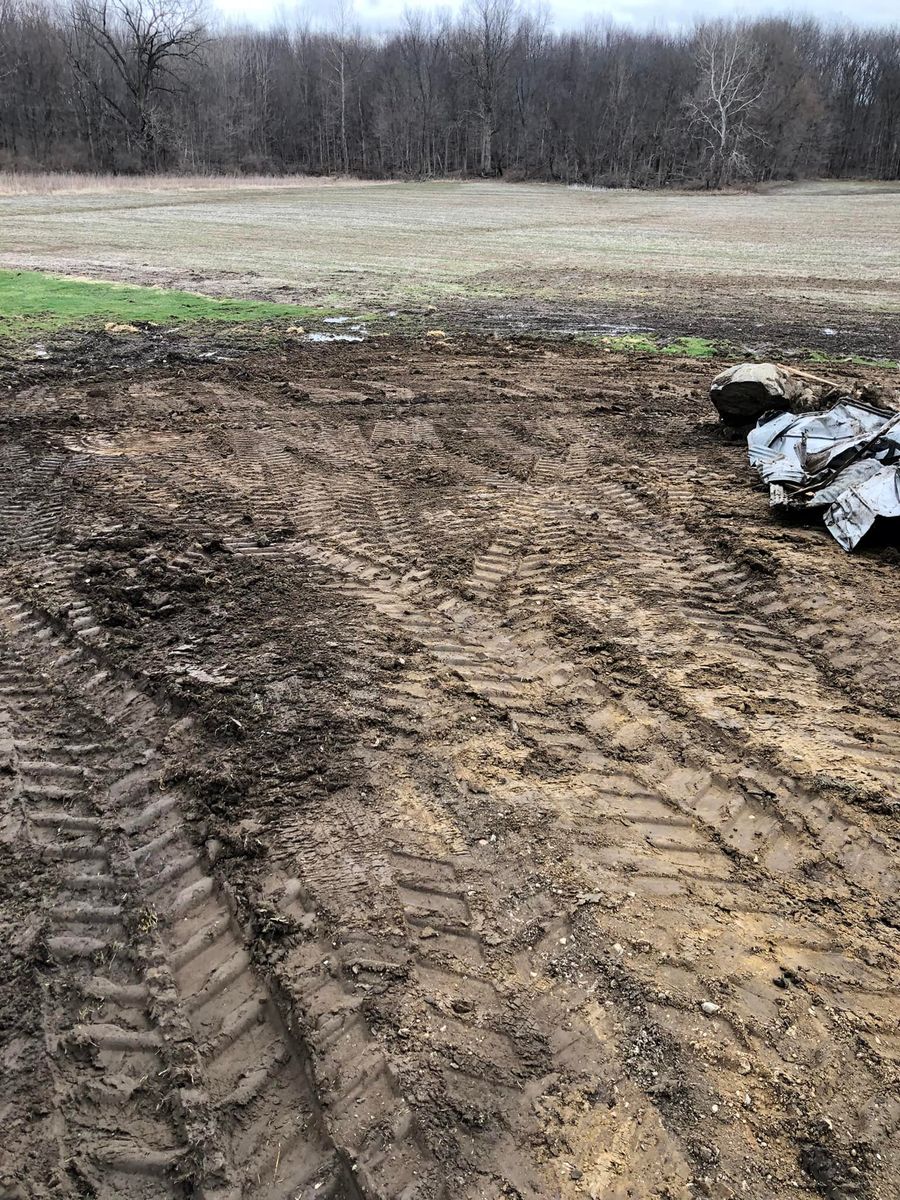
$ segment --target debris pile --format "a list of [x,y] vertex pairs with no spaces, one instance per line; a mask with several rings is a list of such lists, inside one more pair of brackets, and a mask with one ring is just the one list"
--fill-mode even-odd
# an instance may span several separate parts
[[900,518],[900,412],[846,394],[845,385],[784,365],[747,363],[732,367],[716,376],[710,388],[710,398],[724,424],[738,426],[758,422],[748,435],[749,459],[769,488],[771,506],[788,510],[822,510],[826,526],[845,551],[853,550],[878,518]]
[[828,410],[797,415],[786,411],[767,414],[748,435],[749,460],[769,486],[771,505],[785,509],[823,509],[826,526],[844,550],[851,551],[879,518],[900,518],[900,413],[844,397]]

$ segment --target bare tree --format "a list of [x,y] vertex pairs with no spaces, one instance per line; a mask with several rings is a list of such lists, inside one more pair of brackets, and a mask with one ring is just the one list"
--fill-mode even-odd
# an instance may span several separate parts
[[702,179],[709,185],[810,176],[900,178],[900,33],[821,26],[809,17],[699,26],[689,33],[634,32],[603,21],[574,32],[553,33],[535,12],[520,13],[513,0],[475,0],[460,18],[409,16],[396,34],[363,35],[355,25],[350,0],[344,0],[328,29],[282,23],[266,29],[217,24],[207,33],[194,0],[63,0],[0,0],[0,167],[119,170],[177,169],[331,173],[353,171],[380,177],[510,171],[521,177],[647,188]]
[[515,110],[521,139],[520,164],[527,171],[529,164],[529,144],[531,140],[531,128],[534,123],[544,81],[544,64],[546,57],[546,44],[549,22],[549,13],[539,8],[534,14],[525,14],[520,18],[515,35],[514,60],[514,84]]
[[[331,34],[326,45],[338,91],[339,131],[340,143],[340,170],[346,174],[351,170],[351,157],[348,134],[348,100],[351,81],[355,75],[357,82],[357,104],[361,109],[361,98],[359,94],[359,74],[368,53],[368,47],[362,37],[358,24],[354,20],[353,0],[336,0],[333,10]],[[365,137],[365,131],[360,123],[361,136]],[[361,146],[361,158],[365,159],[365,151]]]
[[69,55],[76,72],[94,89],[102,101],[121,121],[137,150],[143,168],[157,166],[160,100],[183,87],[182,75],[185,65],[196,61],[206,40],[206,27],[198,0],[72,0],[70,11],[71,35],[69,41]]
[[12,4],[11,0],[0,0],[0,80],[12,73],[12,64],[8,62],[9,56],[8,39],[6,35],[8,27],[12,24],[13,16]]
[[412,78],[414,95],[419,111],[419,173],[427,175],[435,173],[434,121],[437,66],[442,52],[441,41],[447,35],[442,25],[436,25],[420,11],[407,9],[404,15],[404,26],[399,38],[399,45],[403,61]]
[[491,174],[493,165],[492,146],[497,124],[497,112],[501,86],[504,81],[512,49],[512,37],[517,8],[512,0],[471,0],[466,15],[466,59],[476,95],[481,131],[480,164],[482,174]]
[[760,79],[758,57],[747,29],[739,26],[732,27],[720,23],[701,27],[698,31],[695,59],[700,75],[697,91],[689,101],[689,110],[703,140],[708,147],[710,161],[707,182],[714,187],[723,186],[748,167],[744,148],[752,135],[751,121],[755,107],[763,94],[763,85]]

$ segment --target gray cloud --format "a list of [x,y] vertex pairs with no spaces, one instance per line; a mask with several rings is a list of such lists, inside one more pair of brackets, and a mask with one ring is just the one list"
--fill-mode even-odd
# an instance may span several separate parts
[[[781,6],[767,0],[747,0],[738,6],[728,0],[633,0],[617,0],[601,9],[591,0],[558,0],[548,8],[552,26],[558,30],[577,29],[590,20],[608,20],[637,29],[657,28],[672,31],[690,26],[698,20],[720,17],[754,17],[776,15],[812,16],[824,23],[855,24],[871,27],[898,25],[897,0],[871,0],[861,9],[848,15],[845,0],[794,0]],[[314,24],[328,24],[335,8],[334,0],[306,0],[302,5],[286,6],[279,0],[218,0],[214,7],[230,20],[264,27],[281,18],[292,23],[298,16]],[[448,4],[443,0],[355,0],[354,10],[357,23],[365,30],[387,31],[398,26],[406,8],[430,12],[459,11],[461,4]]]

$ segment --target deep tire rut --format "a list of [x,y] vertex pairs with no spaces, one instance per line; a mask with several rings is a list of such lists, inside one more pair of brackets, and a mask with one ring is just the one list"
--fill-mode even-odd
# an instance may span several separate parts
[[[328,1138],[307,1060],[254,967],[230,902],[184,828],[178,795],[166,791],[160,780],[162,765],[139,731],[159,716],[154,706],[136,690],[126,688],[21,605],[3,599],[0,609],[12,656],[23,655],[5,674],[13,742],[44,745],[40,711],[68,706],[53,685],[69,680],[81,699],[69,708],[69,721],[100,732],[101,744],[50,746],[41,760],[17,759],[18,789],[27,837],[38,853],[60,863],[60,893],[49,911],[48,954],[61,973],[53,982],[60,993],[80,996],[77,1020],[54,1021],[49,1044],[65,1047],[58,1056],[70,1095],[80,1091],[70,1046],[97,1057],[102,1079],[91,1092],[116,1108],[124,1094],[140,1106],[145,1081],[152,1080],[171,1116],[171,1130],[156,1114],[148,1130],[137,1114],[122,1123],[141,1131],[134,1145],[111,1138],[100,1148],[76,1115],[68,1141],[71,1154],[84,1153],[102,1172],[102,1195],[144,1194],[144,1177],[157,1177],[159,1195],[197,1194],[220,1200],[243,1196],[355,1196],[358,1190],[347,1163]],[[97,762],[97,768],[70,761],[81,751]],[[54,683],[37,673],[35,659],[48,667]],[[141,1176],[137,1190],[119,1177]],[[89,970],[94,963],[107,964],[105,975]]]

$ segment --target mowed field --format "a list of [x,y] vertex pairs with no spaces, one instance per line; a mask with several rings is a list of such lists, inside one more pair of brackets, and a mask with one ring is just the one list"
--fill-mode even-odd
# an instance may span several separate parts
[[165,284],[209,293],[383,309],[433,303],[477,320],[484,314],[542,324],[555,306],[616,320],[662,322],[675,331],[729,328],[738,334],[781,323],[815,341],[822,331],[883,327],[884,353],[891,353],[900,309],[900,187],[880,184],[817,184],[779,187],[765,193],[723,195],[624,192],[482,182],[413,184],[306,182],[296,185],[127,186],[101,190],[0,196],[0,267],[25,267],[100,278]]

